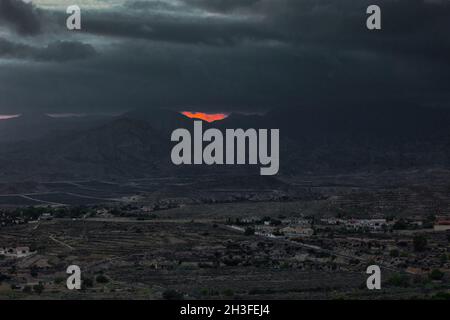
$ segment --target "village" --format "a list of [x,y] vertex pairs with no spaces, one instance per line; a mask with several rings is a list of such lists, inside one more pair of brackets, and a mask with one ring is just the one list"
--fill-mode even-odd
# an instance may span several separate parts
[[[74,297],[78,293],[67,290],[65,286],[65,268],[71,264],[78,264],[84,272],[83,294],[89,294],[93,297],[116,297],[131,294],[143,297],[162,298],[169,296],[199,298],[204,297],[215,298],[240,296],[268,298],[292,295],[301,298],[307,297],[354,296],[356,290],[361,297],[368,294],[363,287],[366,266],[376,264],[383,270],[383,294],[392,297],[416,296],[419,287],[420,294],[431,296],[447,292],[450,275],[450,216],[416,216],[396,218],[381,216],[358,218],[303,214],[300,209],[273,215],[262,213],[250,215],[238,214],[186,218],[180,213],[192,208],[201,211],[202,205],[188,206],[169,206],[164,210],[146,204],[120,207],[102,206],[63,209],[46,207],[19,210],[13,215],[2,212],[0,218],[0,293],[20,297],[29,295],[48,296],[59,295]],[[248,276],[247,286],[240,282],[239,274],[254,273],[254,277]],[[195,279],[201,274],[205,281],[196,281],[195,285],[185,279]],[[290,288],[282,284],[286,276],[292,281]],[[261,277],[271,281],[271,287],[264,286]],[[216,280],[221,273],[223,280]]]

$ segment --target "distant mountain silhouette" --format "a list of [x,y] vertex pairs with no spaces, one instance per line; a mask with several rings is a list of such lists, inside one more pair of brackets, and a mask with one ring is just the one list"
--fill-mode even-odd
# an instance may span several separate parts
[[72,131],[81,131],[92,127],[97,126],[112,120],[113,116],[92,116],[76,117],[54,118],[44,114],[28,112],[23,114],[16,118],[0,121],[0,142],[12,142],[34,140],[50,134],[52,135]]
[[134,110],[124,114],[124,117],[135,120],[144,121],[148,123],[156,130],[161,133],[167,134],[176,128],[191,127],[192,120],[186,117],[179,112],[171,110],[160,108],[162,109],[140,109]]
[[[391,102],[381,106],[309,107],[277,108],[264,115],[231,114],[227,119],[212,123],[204,123],[204,128],[216,127],[222,130],[229,128],[275,128],[280,129],[280,175],[314,174],[405,169],[421,167],[450,167],[450,110],[404,106]],[[170,151],[173,145],[170,140],[172,130],[182,127],[192,129],[193,121],[174,111],[161,109],[151,110],[135,110],[116,119],[102,122],[98,125],[89,124],[75,125],[83,120],[78,118],[74,125],[36,139],[2,145],[0,152],[0,179],[6,180],[37,179],[48,180],[82,178],[123,178],[186,174],[228,174],[245,173],[258,174],[257,168],[245,166],[174,166],[170,160]],[[45,127],[56,120],[44,118],[40,124]],[[25,125],[24,118],[18,128]]]

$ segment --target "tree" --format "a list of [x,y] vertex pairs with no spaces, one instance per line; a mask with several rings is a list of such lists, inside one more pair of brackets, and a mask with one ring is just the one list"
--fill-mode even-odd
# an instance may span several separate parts
[[399,255],[399,250],[395,249],[394,249],[390,251],[390,256],[396,258],[394,257],[399,257],[400,253]]
[[414,250],[418,252],[424,251],[426,249],[427,243],[427,239],[422,235],[418,235],[413,238],[413,242]]
[[281,225],[282,223],[282,221],[277,219],[271,219],[270,224],[276,226]]
[[1,273],[0,271],[0,286],[2,283],[2,281],[9,280],[11,279],[11,277]]
[[98,283],[105,284],[109,282],[109,279],[105,276],[101,274],[102,275],[98,275],[96,278],[96,282]]
[[442,280],[444,276],[444,273],[442,272],[438,269],[433,269],[429,275],[429,278],[432,280]]
[[26,285],[23,289],[22,291],[25,293],[31,293],[32,289],[31,286]]
[[245,230],[245,235],[248,236],[253,235],[255,234],[255,230],[253,228],[249,227],[248,226]]
[[408,275],[406,274],[394,274],[388,281],[389,284],[393,286],[400,287],[408,287],[409,285],[410,280]]
[[405,230],[409,227],[408,226],[407,222],[403,219],[400,219],[394,223],[393,228],[395,230]]
[[34,292],[35,292],[40,295],[44,290],[44,287],[42,283],[40,283],[38,284],[33,286],[33,288]]
[[34,266],[33,265],[30,269],[30,275],[35,278],[38,276],[38,267]]
[[90,278],[83,278],[82,280],[82,284],[84,288],[89,288],[93,287],[93,280]]

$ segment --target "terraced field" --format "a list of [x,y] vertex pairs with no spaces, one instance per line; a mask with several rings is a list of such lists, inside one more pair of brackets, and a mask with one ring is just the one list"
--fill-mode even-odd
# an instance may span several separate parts
[[[191,222],[183,220],[168,222],[155,222],[141,223],[55,220],[48,222],[42,222],[38,225],[25,225],[6,228],[0,234],[0,242],[6,246],[30,246],[37,249],[38,253],[30,258],[24,258],[17,266],[19,274],[28,274],[33,261],[40,261],[47,267],[39,269],[39,277],[50,284],[58,276],[64,275],[65,268],[71,264],[79,264],[86,277],[93,277],[100,271],[109,277],[114,288],[109,297],[116,296],[118,290],[127,290],[138,287],[145,288],[154,293],[173,288],[193,298],[199,297],[217,298],[224,294],[260,296],[270,298],[286,294],[304,295],[319,290],[323,296],[328,290],[353,290],[361,284],[363,274],[352,272],[344,272],[338,275],[325,271],[313,271],[313,266],[295,271],[280,267],[280,262],[286,254],[286,245],[281,243],[273,243],[269,240],[245,236],[206,222]],[[61,286],[49,296],[63,296],[69,292]],[[230,257],[242,261],[238,264],[226,262]],[[5,271],[6,265],[2,266],[0,261],[0,272]]]

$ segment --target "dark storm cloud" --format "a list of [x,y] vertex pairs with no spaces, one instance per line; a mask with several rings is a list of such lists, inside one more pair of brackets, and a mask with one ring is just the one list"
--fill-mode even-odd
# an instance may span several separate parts
[[[120,6],[91,10],[82,8],[82,31],[74,33],[65,30],[65,13],[39,9],[49,17],[56,17],[51,37],[59,38],[62,42],[15,44],[16,39],[8,38],[9,43],[0,43],[0,57],[67,62],[39,64],[33,68],[0,66],[0,108],[6,105],[26,109],[33,101],[33,107],[54,112],[117,111],[142,107],[146,108],[165,107],[180,109],[227,111],[237,110],[258,111],[284,106],[311,104],[329,104],[337,106],[374,99],[386,100],[393,99],[430,105],[448,106],[450,97],[448,86],[450,82],[450,36],[450,0],[380,0],[376,2],[382,8],[382,31],[369,31],[366,27],[366,7],[374,2],[367,0],[231,0],[129,1]],[[40,30],[45,30],[50,21],[45,20]],[[25,82],[27,90],[25,94],[19,90]],[[80,44],[68,45],[69,38]],[[91,58],[76,61],[78,56]]]
[[137,1],[127,1],[124,5],[124,7],[131,9],[140,10],[171,10],[176,8],[173,4],[162,1],[149,1],[139,0]]
[[30,3],[26,3],[20,0],[0,0],[0,23],[11,27],[20,34],[25,35],[33,35],[38,34],[41,30],[41,23],[40,19],[39,14],[34,6]]
[[103,36],[133,38],[157,41],[187,44],[205,44],[221,46],[228,45],[234,45],[248,39],[259,40],[279,39],[283,36],[262,26],[248,21],[233,19],[203,18],[182,17],[176,18],[161,17],[155,16],[151,17],[145,16],[134,16],[112,13],[110,14],[98,14],[86,15],[84,20],[85,32]]
[[37,47],[21,43],[17,43],[4,39],[0,38],[0,58],[15,59],[26,59],[38,61],[51,61],[62,62],[87,58],[95,55],[95,50],[91,45],[72,41],[56,41],[51,43],[45,47]]
[[74,41],[57,41],[51,43],[42,49],[38,49],[35,55],[35,59],[39,60],[63,62],[73,60],[79,60],[89,58],[95,55],[96,53],[95,49],[89,44],[82,43]]
[[229,1],[225,0],[184,0],[184,2],[214,12],[229,12],[258,15],[264,18],[258,22],[267,29],[271,31],[271,35],[277,34],[281,35],[279,40],[300,44],[312,44],[321,45],[327,48],[356,49],[405,53],[443,57],[448,56],[450,49],[448,33],[450,29],[450,1],[442,0],[380,0],[375,3],[382,8],[383,31],[371,33],[365,28],[366,16],[365,12],[367,7],[374,3],[370,0],[355,1],[351,0],[280,0],[276,1],[268,0]]
[[[250,41],[277,41],[294,45],[320,46],[327,50],[361,50],[388,54],[415,55],[420,57],[445,59],[450,53],[450,39],[447,34],[450,27],[450,2],[435,0],[381,0],[377,2],[382,9],[383,30],[379,32],[370,32],[364,27],[367,17],[365,10],[373,1],[363,0],[357,2],[349,0],[211,0],[184,0],[186,7],[178,8],[172,4],[160,1],[143,1],[127,2],[125,7],[132,10],[124,11],[85,13],[85,32],[103,36],[132,38],[188,44],[202,44],[228,46]],[[194,8],[212,12],[224,13],[219,16],[201,16],[183,15],[181,11]],[[180,15],[157,13],[159,9],[169,9]]]
[[261,1],[259,0],[225,0],[227,1],[221,0],[184,0],[185,3],[204,8],[212,11],[227,12],[241,8],[249,7]]

